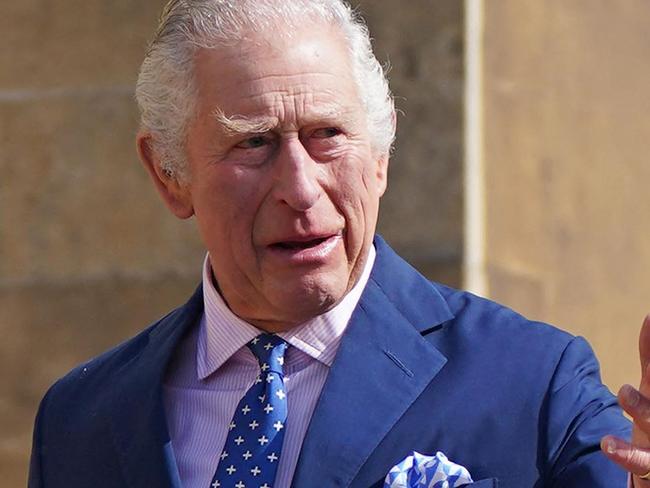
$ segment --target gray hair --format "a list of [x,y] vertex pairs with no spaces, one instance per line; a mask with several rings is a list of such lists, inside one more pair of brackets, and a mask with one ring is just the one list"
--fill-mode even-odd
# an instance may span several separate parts
[[[187,167],[185,145],[188,128],[196,111],[196,90],[193,72],[195,54],[198,49],[235,44],[243,39],[247,32],[259,32],[274,28],[278,31],[286,30],[287,25],[296,26],[304,23],[306,17],[338,27],[347,41],[352,63],[353,72],[366,113],[371,145],[376,154],[383,154],[391,149],[395,137],[394,116],[394,103],[383,68],[374,55],[368,30],[360,16],[341,0],[171,0],[164,8],[156,34],[147,51],[137,82],[136,97],[140,111],[142,129],[151,134],[153,149],[158,155],[164,170],[182,179],[187,177]],[[276,29],[283,24],[286,29]]]

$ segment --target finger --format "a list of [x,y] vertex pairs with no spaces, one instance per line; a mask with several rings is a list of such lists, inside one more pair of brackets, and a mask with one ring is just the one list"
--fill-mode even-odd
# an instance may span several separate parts
[[650,399],[641,393],[630,385],[623,385],[618,392],[618,401],[621,406],[633,419],[635,428],[633,438],[633,442],[640,447],[650,447]]
[[641,364],[642,377],[648,373],[648,367],[650,364],[650,313],[645,318],[643,323],[639,337],[639,352]]
[[647,396],[650,397],[650,362],[648,362],[641,372],[641,379],[639,389],[642,392]]
[[619,438],[612,436],[605,436],[601,441],[601,449],[606,456],[627,471],[639,476],[646,475],[650,470],[650,450],[639,448]]

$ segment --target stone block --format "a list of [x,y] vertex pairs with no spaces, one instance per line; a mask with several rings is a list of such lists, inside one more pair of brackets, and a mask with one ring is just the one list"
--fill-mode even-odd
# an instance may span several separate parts
[[193,273],[200,265],[203,252],[192,223],[179,221],[167,211],[137,158],[134,141],[137,119],[131,95],[100,94],[78,97],[74,100],[58,99],[0,104],[0,170],[4,176],[0,184],[0,282],[77,281],[113,276],[134,276],[170,272],[178,274]]
[[0,9],[0,42],[4,47],[0,52],[0,95],[27,96],[34,91],[120,84],[129,86],[133,84],[148,41],[154,30],[164,0],[113,0],[109,2],[101,0],[68,0],[64,2],[44,2],[40,0],[25,0],[18,2],[2,2]]

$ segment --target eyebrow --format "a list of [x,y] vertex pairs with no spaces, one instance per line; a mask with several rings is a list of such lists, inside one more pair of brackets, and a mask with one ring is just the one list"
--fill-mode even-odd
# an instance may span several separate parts
[[275,117],[249,117],[241,115],[226,116],[222,109],[218,108],[212,112],[213,118],[229,133],[233,135],[252,133],[260,133],[267,132],[277,126],[279,120]]
[[[236,114],[228,117],[221,108],[217,108],[212,113],[212,117],[223,127],[225,131],[231,135],[262,133],[267,132],[278,126],[280,120],[276,117],[252,117]],[[321,111],[317,111],[309,114],[309,119],[328,121],[336,118],[345,124],[349,124],[353,118],[348,114],[343,114],[340,110],[332,109],[326,109]]]

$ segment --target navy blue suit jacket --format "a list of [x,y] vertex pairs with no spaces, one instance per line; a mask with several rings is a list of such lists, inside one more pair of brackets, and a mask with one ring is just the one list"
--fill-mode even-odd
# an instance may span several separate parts
[[[452,460],[467,467],[479,487],[523,488],[528,487],[626,487],[626,474],[599,453],[599,438],[607,433],[629,436],[630,427],[607,388],[601,384],[597,362],[587,342],[544,324],[532,322],[495,303],[427,281],[377,237],[377,256],[372,274],[348,326],[318,402],[302,448],[293,483],[293,487],[380,487],[388,470],[414,450],[429,454],[441,450]],[[164,413],[161,385],[167,364],[179,340],[198,321],[203,307],[201,289],[186,303],[131,340],[72,371],[53,386],[42,401],[36,421],[29,484],[30,488],[180,487]]]

